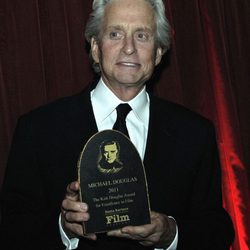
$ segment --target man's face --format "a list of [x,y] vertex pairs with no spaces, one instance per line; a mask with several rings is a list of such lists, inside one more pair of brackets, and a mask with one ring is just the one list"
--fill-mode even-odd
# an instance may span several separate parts
[[92,39],[92,55],[95,61],[100,64],[101,73],[105,83],[115,92],[116,89],[126,86],[135,87],[140,90],[144,84],[151,76],[155,66],[160,62],[162,55],[162,48],[155,48],[155,30],[154,13],[151,6],[144,0],[115,0],[114,2],[106,7],[102,32],[100,36],[100,41],[98,42],[94,39]]
[[112,163],[116,160],[118,151],[117,146],[115,143],[110,145],[105,145],[104,147],[104,151],[103,155],[104,155],[106,161],[111,164]]

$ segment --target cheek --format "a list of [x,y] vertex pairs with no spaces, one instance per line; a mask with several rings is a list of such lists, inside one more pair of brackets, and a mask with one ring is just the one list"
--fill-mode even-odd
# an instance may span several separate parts
[[119,44],[115,44],[106,42],[107,43],[103,43],[101,47],[101,51],[104,56],[107,57],[113,57],[110,55],[114,55],[118,53],[119,49]]
[[108,50],[106,50],[102,51],[101,58],[100,56],[100,61],[102,65],[102,67],[107,69],[111,67],[115,62],[116,61],[116,57],[114,53],[110,52],[113,50],[111,48],[108,53]]
[[144,47],[139,50],[138,50],[140,57],[141,61],[146,65],[144,66],[151,67],[155,65],[156,55],[154,50],[151,46],[149,47],[146,46]]
[[143,65],[145,67],[143,67],[146,72],[150,74],[151,74],[155,67],[155,56],[153,55],[149,55],[149,56],[144,58],[143,61],[144,62]]

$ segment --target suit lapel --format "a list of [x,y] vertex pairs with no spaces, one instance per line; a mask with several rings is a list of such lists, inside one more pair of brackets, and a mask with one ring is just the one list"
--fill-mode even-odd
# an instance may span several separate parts
[[[174,165],[174,161],[176,145],[175,138],[174,134],[170,125],[171,117],[171,113],[167,105],[157,98],[151,97],[150,100],[150,117],[148,135],[147,143],[144,161],[145,169],[147,177],[149,194],[151,203],[152,210],[156,210],[161,211],[165,205],[162,202],[162,197],[161,192],[167,195],[168,189],[168,185],[172,186],[171,185],[170,174]],[[159,193],[159,196],[154,194]]]
[[68,132],[66,136],[68,137],[68,142],[72,144],[72,148],[75,148],[78,155],[82,149],[91,136],[97,132],[98,132],[90,99],[90,87],[89,87],[83,91],[73,99],[75,100],[71,103],[71,107],[66,116],[67,118],[66,122],[68,127]]
[[168,157],[172,154],[173,148],[174,143],[175,145],[175,139],[173,131],[170,124],[171,117],[171,113],[166,104],[162,105],[162,101],[155,97],[150,96],[150,116],[147,142],[144,162],[147,164],[153,162],[154,158],[154,153],[158,155],[157,151],[158,152],[164,151],[166,153],[162,155]]

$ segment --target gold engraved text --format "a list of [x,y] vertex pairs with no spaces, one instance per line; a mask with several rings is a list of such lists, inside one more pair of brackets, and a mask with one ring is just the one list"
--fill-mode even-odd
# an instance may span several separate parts
[[107,225],[112,224],[125,222],[130,221],[129,215],[124,215],[114,214],[116,215],[112,215],[106,216],[106,223]]

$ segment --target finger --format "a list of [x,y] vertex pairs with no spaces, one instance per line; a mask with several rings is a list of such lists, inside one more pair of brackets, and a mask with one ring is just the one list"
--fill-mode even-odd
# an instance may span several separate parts
[[128,227],[121,229],[121,230],[123,234],[127,234],[131,237],[129,238],[135,240],[139,241],[140,244],[144,246],[151,246],[158,242],[160,238],[160,233],[155,231],[155,226],[151,225],[145,225],[143,226],[132,227]]
[[151,220],[152,220],[158,217],[159,215],[159,213],[152,211],[150,213]]
[[96,234],[85,234],[83,237],[90,240],[97,240],[97,238]]
[[77,236],[81,236],[87,239],[92,240],[96,240],[97,238],[96,234],[92,233],[90,234],[85,234],[84,231],[83,227],[83,223],[73,223],[65,222],[64,227],[66,230],[70,232],[70,234],[77,237]]
[[108,237],[109,236],[112,236],[121,237],[122,234],[121,229],[116,229],[118,230],[112,230],[107,232]]
[[70,211],[77,212],[87,212],[88,210],[88,205],[85,203],[77,201],[73,201],[69,199],[64,199],[62,203],[61,210],[62,208],[62,213]]
[[121,229],[117,229],[119,230],[114,230],[107,232],[107,235],[110,236],[114,237],[125,238],[132,239],[130,235],[125,233],[122,233]]
[[108,236],[120,237],[127,238],[135,240],[143,240],[150,234],[146,231],[145,231],[139,227],[129,226],[116,230],[110,231],[106,234],[108,234]]
[[79,222],[77,223],[88,221],[90,217],[89,214],[90,213],[74,212],[69,212],[71,211],[64,213],[64,217],[67,222],[74,223]]
[[144,240],[146,241],[139,241],[139,245],[140,244],[144,246],[148,246],[146,247],[151,246],[153,245],[153,242],[152,241],[148,241]]
[[67,186],[66,193],[66,197],[64,198],[66,198],[74,200],[78,200],[79,192],[80,187],[79,182],[76,181],[71,183]]
[[150,215],[151,219],[151,225],[153,223],[157,220],[162,220],[163,218],[161,217],[165,217],[165,215],[155,212],[151,211]]
[[83,228],[82,224],[78,223],[71,223],[65,222],[64,226],[64,230],[70,232],[70,234],[75,236],[78,237],[76,236],[80,237],[78,236],[84,236]]
[[150,224],[145,224],[147,225],[137,226],[128,226],[121,229],[121,232],[125,234],[128,234],[132,236],[138,238],[145,238],[152,234],[154,230],[155,226],[156,225]]

